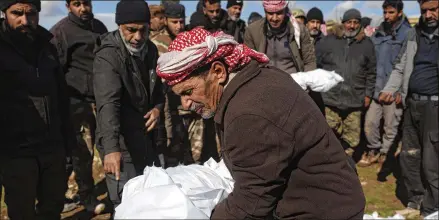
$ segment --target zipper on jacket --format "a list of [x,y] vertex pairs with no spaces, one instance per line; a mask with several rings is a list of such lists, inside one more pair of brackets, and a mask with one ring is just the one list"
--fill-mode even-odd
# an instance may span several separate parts
[[[43,101],[44,109],[45,113],[47,129],[47,131],[50,131],[50,116],[49,111],[50,113],[47,99],[46,95],[45,97],[44,95],[42,99]],[[40,77],[38,65],[40,63],[37,61],[37,67],[35,68],[37,77],[38,78]],[[40,55],[37,60],[41,57],[41,55]]]

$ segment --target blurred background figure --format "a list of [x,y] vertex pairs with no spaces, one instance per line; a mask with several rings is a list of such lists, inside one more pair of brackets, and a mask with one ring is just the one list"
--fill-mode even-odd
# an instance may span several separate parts
[[248,26],[249,25],[258,20],[263,18],[263,16],[256,12],[252,12],[249,16],[248,20],[247,24],[248,22]]

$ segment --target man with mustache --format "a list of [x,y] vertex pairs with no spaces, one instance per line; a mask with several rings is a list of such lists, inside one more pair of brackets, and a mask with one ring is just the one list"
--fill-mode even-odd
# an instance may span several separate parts
[[93,70],[94,76],[93,80],[97,111],[97,147],[103,162],[106,175],[106,180],[110,199],[116,207],[120,204],[123,187],[130,179],[142,174],[145,166],[160,165],[155,147],[156,136],[154,131],[163,108],[164,98],[161,80],[157,78],[155,71],[158,54],[156,46],[148,39],[150,22],[150,13],[147,2],[140,0],[122,0],[117,4],[115,20],[118,25],[118,29],[100,36],[97,42]]
[[244,41],[244,35],[246,26],[244,21],[240,18],[243,7],[243,1],[239,0],[228,0],[227,4],[227,8],[228,16],[226,30],[224,30],[226,34],[233,36],[235,40],[239,43],[243,43]]
[[158,60],[157,74],[167,82],[175,93],[181,96],[183,107],[195,111],[204,118],[213,118],[220,137],[222,157],[235,182],[233,192],[224,200],[216,206],[212,212],[211,219],[353,219],[362,218],[364,209],[365,201],[360,182],[357,177],[336,137],[328,126],[323,116],[310,98],[294,81],[290,75],[275,67],[268,65],[269,59],[265,54],[257,52],[242,44],[238,44],[230,35],[218,32],[212,34],[201,28],[196,28],[177,37],[169,47],[169,52],[162,55]]
[[[404,106],[403,133],[402,149],[400,155],[400,160],[402,175],[408,191],[408,200],[407,209],[400,211],[401,214],[409,214],[418,213],[420,208],[422,216],[426,216],[438,210],[439,206],[438,160],[439,142],[438,111],[439,91],[438,72],[439,62],[438,49],[439,39],[438,21],[439,15],[439,2],[435,0],[418,0],[421,11],[421,17],[418,24],[408,32],[408,35],[397,58],[392,72],[386,85],[380,94],[379,99],[382,103],[402,102]],[[396,93],[401,92],[401,97]]]
[[[266,54],[270,59],[270,64],[288,73],[292,73],[310,71],[316,69],[316,59],[313,45],[309,33],[304,25],[300,23],[291,21],[287,14],[288,10],[288,2],[284,0],[275,1],[271,0],[264,0],[263,5],[265,12],[265,18],[254,22],[248,27],[245,33],[245,44],[249,47],[253,49]],[[321,106],[322,114],[324,111],[321,95],[312,91],[308,91],[310,95],[317,104]]]
[[[169,88],[165,86],[166,94],[166,99],[164,109],[164,124],[166,131],[167,140],[164,144],[163,149],[165,167],[173,167],[182,164],[188,164],[193,163],[191,149],[188,138],[187,130],[184,125],[182,117],[179,113],[184,114],[179,109],[181,105],[179,97],[174,94]],[[165,26],[161,32],[150,37],[150,40],[157,46],[160,55],[168,51],[168,47],[178,34],[184,31],[185,27],[185,7],[178,3],[167,2],[164,6],[163,13],[165,24]]]
[[70,122],[69,103],[65,79],[58,58],[55,47],[49,42],[53,37],[51,33],[39,25],[39,13],[41,9],[41,0],[1,0],[0,9],[5,15],[0,21],[0,100],[2,104],[0,111],[1,117],[0,121],[2,140],[0,158],[0,173],[5,189],[5,199],[10,219],[60,219],[60,214],[63,209],[64,195],[66,191],[66,155],[70,155],[72,144],[75,140],[73,129]]
[[[91,0],[66,0],[66,7],[69,14],[52,27],[50,31],[54,36],[52,43],[57,47],[58,55],[67,82],[71,108],[71,117],[77,137],[74,144],[78,145],[72,153],[72,163],[78,188],[79,201],[83,204],[88,212],[98,214],[104,209],[104,204],[99,202],[93,194],[94,188],[94,181],[92,173],[95,137],[96,121],[94,110],[95,103],[93,90],[92,75],[94,55],[93,51],[97,37],[102,34],[107,32],[107,29],[102,22],[94,18],[92,10],[92,4]],[[66,199],[64,212],[70,211],[76,207],[76,202]]]
[[360,141],[361,127],[361,115],[365,108],[369,107],[374,90],[376,79],[376,60],[374,46],[371,40],[365,35],[360,23],[361,19],[361,13],[355,9],[350,9],[345,12],[342,19],[343,24],[336,28],[335,34],[326,36],[321,42],[317,52],[318,67],[330,71],[334,71],[339,74],[344,78],[344,82],[339,84],[327,92],[322,94],[325,105],[326,115],[327,122],[337,135],[348,155],[352,155],[355,147],[357,147]]
[[[379,102],[379,94],[386,84],[389,78],[393,68],[393,64],[401,49],[408,32],[412,28],[406,20],[403,13],[403,9],[404,5],[402,0],[385,0],[382,6],[383,10],[384,20],[379,27],[371,39],[375,46],[377,61],[377,76],[374,94],[372,98],[371,104],[366,114],[365,123],[365,134],[368,142],[367,145],[369,151],[358,163],[359,166],[368,166],[377,162],[383,164],[386,159],[390,147],[394,146],[394,142],[399,130],[399,126],[402,115],[402,109],[398,103],[385,104]],[[384,120],[383,129],[384,132],[381,136],[381,121]]]
[[308,11],[306,20],[307,20],[306,26],[308,29],[313,41],[316,50],[319,49],[317,45],[324,36],[321,30],[321,26],[324,22],[324,19],[322,11],[319,8],[316,7],[312,8]]

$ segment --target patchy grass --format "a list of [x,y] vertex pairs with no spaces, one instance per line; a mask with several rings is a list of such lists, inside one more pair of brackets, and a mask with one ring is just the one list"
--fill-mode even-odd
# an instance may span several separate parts
[[388,176],[386,182],[379,182],[377,179],[377,174],[380,168],[378,164],[365,168],[358,167],[358,171],[363,189],[366,196],[366,206],[365,213],[371,214],[375,211],[378,212],[379,216],[386,217],[396,215],[395,210],[400,210],[405,208],[398,198],[395,195],[396,191],[397,181],[394,176]]
[[[393,175],[389,175],[386,182],[379,182],[377,179],[377,174],[380,168],[378,164],[365,168],[358,167],[358,170],[360,178],[366,198],[367,203],[366,206],[366,213],[371,214],[375,211],[377,211],[381,217],[393,216],[396,210],[404,209],[404,206],[396,196],[396,192],[397,180]],[[95,157],[94,164],[94,170],[93,174],[96,182],[101,181],[103,177],[103,170],[99,159]],[[72,187],[70,194],[75,193],[77,189],[76,185],[72,179],[69,183]],[[5,204],[3,203],[4,199],[2,197],[2,219],[5,219],[6,213]],[[93,219],[109,219],[109,214],[97,216]],[[69,213],[64,217],[68,217],[77,212],[81,211],[84,207],[80,207],[72,213]],[[100,199],[106,196],[103,194]]]

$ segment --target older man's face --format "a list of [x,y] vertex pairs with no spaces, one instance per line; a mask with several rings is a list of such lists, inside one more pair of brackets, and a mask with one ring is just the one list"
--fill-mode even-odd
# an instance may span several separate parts
[[284,9],[281,10],[276,12],[265,12],[266,18],[272,28],[279,28],[282,24],[286,16],[286,10]]
[[130,50],[133,51],[140,51],[143,47],[145,43],[149,36],[149,25],[148,23],[140,22],[135,22],[137,23],[124,24],[120,25],[120,29],[123,35],[125,42],[130,46]]
[[242,6],[240,5],[234,5],[232,6],[227,9],[228,11],[229,17],[234,21],[239,19],[241,15],[242,10]]
[[356,19],[352,19],[343,23],[345,30],[345,36],[348,37],[355,37],[357,35],[361,25],[360,21]]
[[421,11],[423,22],[430,28],[434,28],[438,26],[438,21],[439,15],[438,17],[439,11],[439,1],[426,1],[428,2],[424,2],[421,6]]
[[319,34],[320,32],[321,23],[320,20],[315,19],[311,19],[313,20],[308,21],[306,25],[309,31],[311,36],[315,36]]
[[223,93],[224,84],[227,78],[227,74],[226,67],[220,62],[214,62],[211,66],[207,73],[202,73],[199,75],[191,77],[177,84],[172,87],[173,92],[181,96],[181,100],[183,108],[191,111],[195,112],[200,115],[205,119],[212,118],[217,110],[218,104]]
[[7,23],[10,28],[15,31],[25,34],[29,34],[33,32],[38,26],[39,18],[39,14],[35,5],[27,3],[16,3],[11,6],[6,10],[5,14]]

